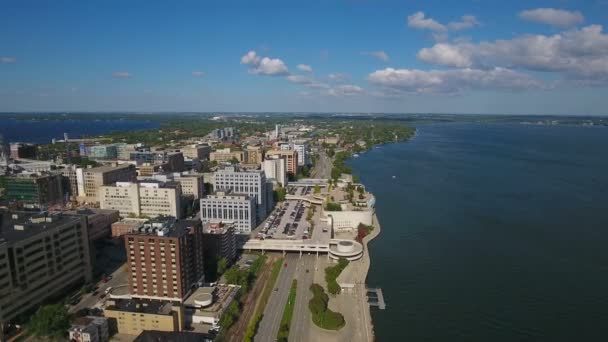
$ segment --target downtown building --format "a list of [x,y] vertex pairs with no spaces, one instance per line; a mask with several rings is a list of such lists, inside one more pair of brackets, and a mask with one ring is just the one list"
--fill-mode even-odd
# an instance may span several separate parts
[[132,182],[136,180],[137,174],[135,166],[128,164],[123,164],[116,166],[103,166],[99,167],[82,169],[82,168],[77,169],[76,175],[77,177],[78,199],[83,202],[99,202],[98,192],[100,187],[113,184],[117,182]]
[[129,285],[133,298],[159,300],[167,300],[181,303],[204,279],[203,266],[203,229],[200,221],[166,219],[148,222],[136,230],[125,235],[125,245],[127,253],[127,262],[129,277]]
[[23,315],[35,310],[48,299],[62,296],[67,289],[92,280],[92,270],[86,216],[74,215],[22,212],[9,211],[0,209],[0,340],[4,340],[2,333],[4,325]]
[[110,186],[102,186],[99,191],[100,205],[101,209],[107,209],[118,210],[121,217],[144,216],[150,217],[165,216],[170,216],[176,218],[181,218],[181,187],[179,183],[173,182],[145,181],[147,182],[119,182]]
[[285,158],[286,162],[286,169],[287,173],[294,177],[296,176],[298,169],[298,152],[294,150],[271,150],[266,153],[266,159],[273,158]]
[[262,168],[267,178],[267,180],[275,184],[275,186],[279,186],[286,187],[288,182],[287,176],[286,163],[286,159],[275,156],[273,156],[265,159],[262,163]]
[[239,171],[234,167],[227,167],[216,172],[215,173],[214,191],[230,191],[236,194],[246,194],[255,199],[256,207],[256,223],[263,221],[267,215],[273,208],[272,188],[267,181],[264,171]]
[[6,177],[6,192],[5,196],[8,201],[20,203],[27,208],[46,208],[53,205],[63,205],[65,201],[64,190],[64,180],[62,174],[56,174],[46,173],[42,174],[34,173],[26,173],[11,177]]
[[249,234],[256,226],[256,205],[255,198],[245,194],[236,194],[229,192],[218,191],[214,194],[209,194],[200,200],[200,204],[201,208],[200,213],[202,223],[207,224],[221,221],[234,224],[236,232],[240,234]]
[[224,257],[230,264],[236,260],[236,242],[234,224],[232,223],[218,221],[216,222],[209,222],[204,224],[203,229],[203,235],[204,255],[207,260],[218,260]]

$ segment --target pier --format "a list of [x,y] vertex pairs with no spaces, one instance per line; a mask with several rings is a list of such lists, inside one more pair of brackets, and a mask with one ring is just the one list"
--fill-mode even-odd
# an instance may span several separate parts
[[370,306],[376,306],[380,309],[382,310],[386,309],[386,304],[384,300],[383,293],[381,288],[367,288],[367,292],[368,302]]

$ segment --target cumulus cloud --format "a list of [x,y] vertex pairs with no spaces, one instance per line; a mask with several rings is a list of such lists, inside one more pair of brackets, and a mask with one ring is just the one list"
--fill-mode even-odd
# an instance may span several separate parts
[[525,20],[541,23],[563,28],[571,27],[581,23],[584,21],[584,16],[578,11],[570,11],[552,8],[538,8],[536,9],[526,10],[519,13],[519,17]]
[[192,76],[196,77],[200,77],[204,76],[204,72],[200,71],[192,71]]
[[311,72],[313,71],[311,66],[309,65],[303,64],[299,64],[296,66],[298,70],[305,72]]
[[257,55],[256,51],[249,51],[248,53],[241,57],[241,64],[248,65],[249,67],[248,73],[259,75],[276,76],[283,76],[289,74],[288,69],[284,62],[280,59],[276,58],[261,57]]
[[459,21],[453,21],[445,25],[431,18],[426,17],[424,12],[419,11],[407,17],[408,26],[413,28],[433,31],[433,37],[437,40],[441,40],[445,39],[448,31],[456,31],[469,29],[480,24],[476,17],[472,15],[463,15]]
[[342,82],[348,80],[348,75],[340,73],[331,73],[326,77],[332,82]]
[[446,26],[433,19],[426,17],[424,12],[420,11],[408,16],[407,19],[408,26],[413,28],[420,29],[427,29],[433,31],[439,31],[439,32],[447,30]]
[[354,85],[341,85],[330,89],[327,91],[327,95],[338,97],[352,97],[360,95],[364,93],[364,91],[361,87]]
[[387,53],[381,50],[377,51],[374,51],[364,52],[361,54],[371,56],[379,60],[384,62],[388,62],[390,58],[389,57]]
[[471,28],[480,24],[476,17],[472,15],[466,15],[462,16],[460,21],[451,22],[447,25],[450,30],[456,31],[463,30]]
[[313,78],[307,76],[301,75],[291,74],[293,75],[289,75],[285,78],[291,83],[303,85],[309,88],[321,89],[325,89],[330,87],[326,84],[318,81]]
[[132,77],[132,74],[126,71],[115,71],[117,72],[113,72],[112,76],[115,78],[128,78]]
[[536,88],[542,88],[543,84],[528,75],[504,68],[497,68],[486,70],[468,68],[447,70],[434,70],[400,69],[387,68],[370,73],[367,80],[373,84],[381,87],[389,95],[437,93],[448,94],[456,94],[471,90],[509,90],[513,91]]
[[14,63],[16,62],[16,58],[14,57],[9,57],[3,56],[5,57],[0,57],[0,64],[5,64]]
[[474,43],[470,42],[440,43],[436,44],[432,47],[420,50],[417,56],[422,61],[433,64],[456,67],[488,68],[499,67],[537,71],[560,72],[566,79],[581,80],[593,80],[596,84],[603,80],[608,85],[608,35],[604,35],[602,25],[592,25],[579,29],[574,29],[551,35],[525,35],[506,40],[498,40],[491,42]]

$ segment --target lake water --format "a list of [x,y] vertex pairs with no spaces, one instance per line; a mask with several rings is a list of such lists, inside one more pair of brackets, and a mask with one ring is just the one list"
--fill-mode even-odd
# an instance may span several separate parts
[[50,143],[53,138],[59,139],[63,139],[63,133],[68,133],[70,138],[78,138],[95,136],[115,131],[124,131],[159,127],[158,123],[154,122],[130,120],[101,120],[97,121],[93,120],[49,120],[27,121],[20,121],[0,116],[0,135],[3,135],[5,140],[12,142]]
[[377,341],[608,341],[608,128],[591,128],[567,126],[536,126],[489,124],[439,124],[419,126],[417,137],[411,142],[385,145],[349,161],[355,171],[377,198],[377,211],[382,227],[382,234],[370,244],[372,265],[368,278],[368,285],[382,287],[388,307],[383,311],[372,308]]

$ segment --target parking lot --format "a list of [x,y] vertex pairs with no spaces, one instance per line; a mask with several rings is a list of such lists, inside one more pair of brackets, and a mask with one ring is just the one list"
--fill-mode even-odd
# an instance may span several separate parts
[[306,220],[307,208],[308,204],[302,201],[295,201],[286,201],[282,207],[278,207],[267,219],[257,237],[267,239],[309,239],[309,224]]

